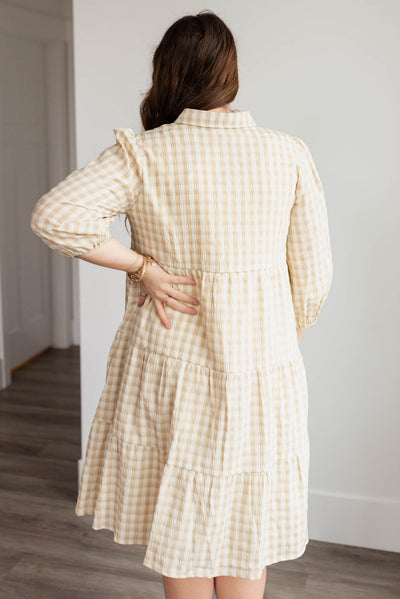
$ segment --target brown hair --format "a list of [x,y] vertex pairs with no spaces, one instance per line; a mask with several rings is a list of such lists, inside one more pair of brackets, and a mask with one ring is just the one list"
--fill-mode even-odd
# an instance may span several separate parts
[[168,28],[154,53],[152,62],[153,66],[152,85],[141,102],[140,113],[144,130],[152,129],[175,120],[185,107],[207,110],[228,104],[234,100],[239,88],[236,45],[232,33],[223,20],[210,10],[204,10],[194,15],[186,15],[177,20]]

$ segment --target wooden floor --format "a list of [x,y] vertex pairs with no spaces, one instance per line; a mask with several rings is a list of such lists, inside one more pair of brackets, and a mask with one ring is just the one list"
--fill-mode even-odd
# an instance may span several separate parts
[[[161,574],[142,565],[146,546],[132,546],[113,543],[112,531],[91,529],[92,516],[77,517],[74,513],[77,491],[77,461],[80,456],[80,409],[79,348],[75,346],[67,350],[49,350],[13,374],[13,383],[0,394],[0,599],[73,599],[96,598],[119,599],[164,598]],[[311,541],[301,558],[268,566],[265,597],[271,599],[400,599],[400,554],[315,541]]]

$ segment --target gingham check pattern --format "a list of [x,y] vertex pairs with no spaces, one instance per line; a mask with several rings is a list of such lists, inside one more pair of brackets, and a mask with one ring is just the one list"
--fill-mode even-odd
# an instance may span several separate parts
[[115,543],[148,545],[142,564],[170,577],[211,577],[222,575],[259,579],[265,565],[301,556],[308,542],[307,512],[309,456],[307,379],[295,328],[314,325],[330,288],[333,270],[324,192],[309,150],[303,141],[285,133],[257,126],[249,112],[222,113],[185,108],[174,122],[139,134],[128,128],[115,128],[116,142],[82,168],[75,171],[39,199],[32,214],[31,228],[48,246],[66,256],[78,256],[110,239],[109,224],[119,213],[128,214],[132,229],[132,249],[154,256],[169,272],[194,277],[198,284],[175,286],[199,298],[198,315],[190,315],[165,307],[172,326],[168,331],[157,317],[150,295],[139,309],[139,288],[125,283],[126,310],[109,351],[105,384],[90,432],[75,514],[94,516],[92,528],[113,530]]

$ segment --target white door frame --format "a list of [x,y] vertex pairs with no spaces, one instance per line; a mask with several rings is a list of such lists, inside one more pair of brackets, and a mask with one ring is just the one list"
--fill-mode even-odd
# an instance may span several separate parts
[[[0,3],[0,30],[2,34],[43,42],[45,49],[45,67],[47,87],[45,91],[47,123],[48,189],[52,188],[74,168],[76,163],[73,60],[72,23],[70,19],[42,13],[34,9],[36,3],[32,2],[32,9]],[[52,250],[51,256],[52,340],[53,346],[59,348],[69,347],[72,343],[79,344],[78,279],[78,270],[71,259]],[[4,335],[2,302],[0,296],[0,389],[11,384],[11,373],[7,358],[6,336]],[[0,249],[0,277],[1,275],[1,247]]]

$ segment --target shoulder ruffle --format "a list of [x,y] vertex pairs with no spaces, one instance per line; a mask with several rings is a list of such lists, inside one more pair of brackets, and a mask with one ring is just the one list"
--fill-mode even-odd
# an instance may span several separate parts
[[113,131],[115,135],[117,141],[122,145],[132,145],[137,146],[136,135],[134,131],[130,128],[114,128]]
[[130,128],[112,128],[117,142],[125,151],[130,167],[134,172],[137,177],[140,177],[142,172],[141,163],[139,155],[139,149],[135,132]]

